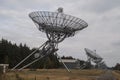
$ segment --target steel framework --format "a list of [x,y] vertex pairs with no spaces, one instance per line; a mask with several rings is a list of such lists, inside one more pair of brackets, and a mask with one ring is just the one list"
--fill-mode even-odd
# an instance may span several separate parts
[[[11,70],[13,70],[19,66],[21,64],[27,59],[31,56],[36,53],[37,50],[41,50],[40,55],[41,56],[38,56],[35,60],[19,69],[19,70],[23,70],[22,69],[27,67],[37,61],[49,55],[50,54],[54,54],[58,49],[57,47],[59,42],[62,42],[65,38],[74,36],[76,32],[81,30],[87,27],[89,25],[86,22],[79,18],[74,17],[70,15],[67,15],[63,13],[63,9],[62,8],[58,8],[58,12],[54,12],[42,11],[38,11],[30,13],[29,16],[35,24],[39,30],[40,31],[45,32],[48,39],[48,41],[47,41],[41,46],[36,50],[29,55],[19,63]],[[65,64],[63,63],[66,69],[69,71],[69,70]]]

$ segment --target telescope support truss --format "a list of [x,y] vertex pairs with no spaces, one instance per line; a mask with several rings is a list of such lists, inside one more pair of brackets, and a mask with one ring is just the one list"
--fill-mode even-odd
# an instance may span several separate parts
[[[11,69],[14,70],[15,69],[24,62],[30,57],[34,55],[38,50],[40,50],[39,54],[40,56],[31,62],[22,67],[23,68],[18,69],[18,71],[19,71],[27,67],[36,62],[45,57],[50,56],[48,55],[53,54],[58,50],[57,45],[57,43],[54,43],[50,41],[46,41],[45,43],[34,51],[25,58],[14,67]],[[64,62],[62,62],[67,71],[70,72],[70,71],[67,66],[66,66]],[[62,61],[60,56],[58,56],[60,59]]]

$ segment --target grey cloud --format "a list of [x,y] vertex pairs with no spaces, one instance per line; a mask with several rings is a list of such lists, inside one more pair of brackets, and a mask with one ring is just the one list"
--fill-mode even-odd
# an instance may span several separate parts
[[[91,12],[92,11],[98,13],[103,13],[108,11],[117,7],[119,7],[119,5],[120,1],[118,0],[91,0],[93,1],[89,0],[88,0],[89,2],[88,4],[86,1],[85,7],[86,5],[85,9],[89,10]],[[90,3],[90,1],[91,1],[91,2]]]
[[120,40],[117,41],[112,43],[113,46],[120,47]]

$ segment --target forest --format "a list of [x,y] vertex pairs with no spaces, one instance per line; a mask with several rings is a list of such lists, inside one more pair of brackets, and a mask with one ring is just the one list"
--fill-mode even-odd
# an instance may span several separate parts
[[[11,43],[13,42],[3,39],[1,39],[0,42],[0,64],[9,64],[9,68],[12,68],[22,60],[36,49],[36,48],[29,49],[31,48],[29,47],[25,44],[20,43],[18,46],[16,43]],[[33,64],[26,68],[37,69],[35,68],[44,69],[42,68],[48,69],[57,68],[61,68],[59,67],[63,65],[61,64],[60,64],[58,60],[59,58],[57,58],[56,54],[52,54],[48,56],[49,57],[44,58]],[[27,59],[27,61],[26,61],[17,68],[19,68],[30,62],[35,59],[34,56],[33,54],[33,56]],[[110,69],[119,70],[120,70],[120,65],[118,62],[116,65],[110,68]],[[71,56],[64,56],[64,55],[60,58],[64,59],[76,59]],[[82,64],[86,61],[81,60],[79,60],[83,63]]]
[[[4,39],[1,39],[0,42],[0,63],[9,64],[9,68],[12,68],[27,56],[35,50],[35,48],[30,49],[30,47],[29,47],[25,44],[20,43],[18,46],[16,43],[10,43],[12,42]],[[60,64],[56,55],[57,54],[52,54],[48,56],[49,57],[44,58],[30,66],[27,68],[33,68],[31,69],[38,68],[49,68],[47,69],[52,68],[59,68],[61,64]],[[28,58],[28,60],[26,61],[17,68],[19,68],[30,62],[35,59],[34,56],[34,54],[32,57]],[[74,59],[73,57],[69,56],[65,57],[65,56],[60,57],[63,59]]]
[[[18,46],[15,42],[14,44],[12,43],[10,42],[12,41],[8,41],[4,39],[3,38],[0,42],[0,63],[4,63],[9,64],[9,68],[11,68],[15,66],[17,64],[32,52],[36,49],[35,48],[31,49],[25,44],[20,43]],[[44,59],[42,59],[36,63],[32,64],[34,65],[29,66],[29,68],[57,68],[59,67],[59,63],[57,57],[53,54],[50,55]],[[33,55],[32,57],[28,58],[28,60],[26,61],[18,67],[18,68],[30,62],[31,62],[34,57]]]

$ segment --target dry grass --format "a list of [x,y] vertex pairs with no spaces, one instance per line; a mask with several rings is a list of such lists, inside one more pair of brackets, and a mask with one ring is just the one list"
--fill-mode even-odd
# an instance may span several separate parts
[[19,72],[15,71],[17,72],[8,72],[6,75],[7,79],[5,80],[95,80],[96,76],[100,76],[99,75],[104,73],[104,71],[100,70],[71,70],[70,74],[69,72],[68,72],[64,69],[39,69],[35,71],[25,70]]

